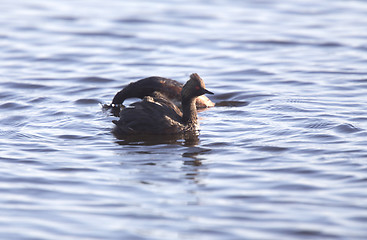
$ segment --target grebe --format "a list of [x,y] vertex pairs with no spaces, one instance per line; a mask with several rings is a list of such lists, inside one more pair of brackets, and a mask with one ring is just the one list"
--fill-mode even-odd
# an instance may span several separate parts
[[195,101],[198,97],[206,93],[213,94],[213,93],[205,89],[205,84],[198,74],[192,73],[190,78],[183,87],[181,93],[182,112],[166,95],[159,91],[155,91],[149,96],[145,96],[141,102],[137,102],[122,110],[118,121],[114,120],[115,127],[114,132],[119,135],[126,135],[149,134],[160,135],[173,134],[198,131],[197,113]]
[[[131,98],[140,98],[142,99],[146,96],[153,96],[153,92],[159,92],[175,103],[177,105],[179,105],[181,101],[181,93],[183,86],[183,84],[171,79],[154,76],[146,78],[131,83],[124,88],[115,95],[112,102],[111,107],[119,107],[126,99]],[[197,108],[203,108],[212,107],[215,105],[208,97],[201,95],[196,100],[196,104]]]

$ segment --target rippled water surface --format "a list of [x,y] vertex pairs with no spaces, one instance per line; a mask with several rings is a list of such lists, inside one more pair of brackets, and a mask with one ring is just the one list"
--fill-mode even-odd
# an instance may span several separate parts
[[[292,1],[241,1],[207,0],[143,1],[94,0],[89,1],[3,0],[0,6],[0,47],[0,239],[68,239],[367,239],[367,1]],[[216,94],[210,98],[219,105],[199,113],[201,132],[199,138],[190,141],[182,139],[119,140],[111,132],[115,118],[101,106],[110,103],[115,93],[131,81],[154,75],[172,78],[184,83],[192,72],[200,73],[208,89]]]

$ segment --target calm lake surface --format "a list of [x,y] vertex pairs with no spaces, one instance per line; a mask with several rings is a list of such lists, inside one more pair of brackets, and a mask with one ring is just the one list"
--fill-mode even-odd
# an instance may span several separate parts
[[[143,1],[94,0],[88,1],[2,0],[0,22],[0,239],[247,239],[367,239],[367,1],[302,0],[271,1],[177,0]],[[200,136],[194,140],[158,138],[132,141],[118,139],[111,132],[115,118],[103,105],[111,102],[114,95],[130,82],[154,75],[175,79],[183,83],[195,72],[199,73],[215,96],[208,96],[219,105],[199,113],[201,128]]]

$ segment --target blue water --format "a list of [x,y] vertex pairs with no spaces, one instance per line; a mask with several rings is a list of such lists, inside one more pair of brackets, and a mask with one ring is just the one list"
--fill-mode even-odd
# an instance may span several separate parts
[[[0,239],[277,239],[367,239],[367,1],[291,1],[241,1],[207,0],[143,1],[94,0],[89,1],[3,0],[0,6],[0,112]],[[218,106],[199,113],[201,134],[194,142],[181,139],[162,139],[127,141],[117,139],[112,133],[114,116],[102,106],[111,102],[114,95],[129,82],[154,75],[175,79],[183,83],[196,71],[205,81],[207,89],[215,93],[211,98]]]

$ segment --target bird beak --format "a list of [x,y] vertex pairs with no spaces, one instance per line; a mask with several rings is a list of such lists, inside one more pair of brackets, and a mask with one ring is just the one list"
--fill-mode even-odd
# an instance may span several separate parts
[[209,91],[206,89],[204,89],[204,95],[205,93],[210,94],[215,94],[213,92]]

